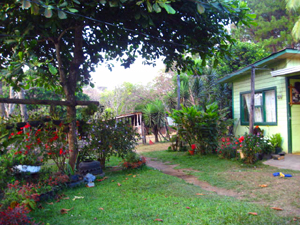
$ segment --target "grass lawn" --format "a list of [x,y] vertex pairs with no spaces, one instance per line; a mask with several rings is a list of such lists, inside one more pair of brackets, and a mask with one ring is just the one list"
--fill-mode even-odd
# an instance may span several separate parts
[[[96,187],[88,188],[83,186],[63,191],[65,195],[58,203],[55,200],[42,203],[43,208],[35,210],[29,215],[37,221],[52,224],[130,224],[157,224],[162,222],[154,219],[162,219],[164,224],[283,224],[289,219],[280,217],[268,208],[255,204],[240,201],[234,198],[221,196],[203,191],[200,187],[188,184],[178,178],[166,175],[156,170],[146,168],[142,169],[107,173],[108,179],[101,182],[95,182]],[[60,209],[72,209],[66,214],[61,214]],[[258,216],[247,214],[250,212],[256,212]],[[85,198],[74,199],[75,196],[81,196]],[[197,192],[206,195],[196,195]]]
[[[280,215],[291,216],[291,217],[300,215],[300,194],[299,190],[300,182],[300,171],[280,169],[265,165],[260,162],[255,165],[246,165],[237,160],[231,160],[221,159],[216,156],[201,156],[199,155],[191,156],[184,152],[157,151],[151,152],[141,152],[144,156],[156,158],[158,160],[170,163],[171,164],[179,164],[178,168],[187,168],[199,171],[200,172],[189,172],[200,180],[206,181],[212,185],[222,188],[234,190],[240,194],[244,201],[255,202],[266,206],[283,208],[283,211],[279,212]],[[273,177],[273,172],[280,172],[292,174],[293,178],[285,178]],[[268,185],[265,188],[259,187],[263,184]]]

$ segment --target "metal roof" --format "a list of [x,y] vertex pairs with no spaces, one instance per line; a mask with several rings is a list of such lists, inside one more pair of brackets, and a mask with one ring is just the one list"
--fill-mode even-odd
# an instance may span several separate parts
[[266,65],[283,59],[292,58],[300,58],[300,50],[288,48],[286,48],[270,55],[254,63],[249,65],[230,74],[218,80],[218,83],[226,83],[231,82],[237,78],[248,73],[254,65],[254,67],[261,67]]

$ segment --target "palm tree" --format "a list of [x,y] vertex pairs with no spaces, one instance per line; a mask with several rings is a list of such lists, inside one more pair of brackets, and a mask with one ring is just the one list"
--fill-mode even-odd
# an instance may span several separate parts
[[159,142],[158,137],[159,130],[165,125],[165,108],[162,101],[158,100],[155,100],[155,101],[146,105],[143,111],[144,118],[145,122],[145,125],[153,129],[152,130],[152,131],[155,137],[155,142]]
[[[296,22],[293,28],[292,33],[292,34],[295,39],[295,40],[299,41],[300,39],[300,17]],[[286,0],[287,6],[286,4],[287,9],[293,10],[297,11],[296,10],[300,8],[300,1],[296,0]]]

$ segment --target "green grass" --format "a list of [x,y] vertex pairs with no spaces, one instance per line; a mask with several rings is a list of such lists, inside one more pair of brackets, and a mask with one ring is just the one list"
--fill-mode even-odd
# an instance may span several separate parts
[[[70,198],[56,202],[53,199],[54,204],[41,203],[44,208],[33,211],[30,215],[37,221],[56,225],[63,224],[155,224],[162,223],[154,220],[158,218],[163,220],[164,224],[284,224],[289,219],[280,217],[268,208],[253,204],[240,201],[230,197],[217,196],[216,194],[205,192],[199,187],[185,183],[183,180],[167,175],[155,170],[145,168],[139,170],[123,171],[107,174],[109,178],[101,182],[96,182],[94,188],[80,187],[64,191],[64,194]],[[66,214],[61,214],[60,209],[69,209],[75,207]],[[249,215],[248,212],[258,212],[257,216]],[[73,200],[74,196],[82,196],[85,198]],[[205,195],[200,196],[195,193],[205,193]]]
[[[153,152],[141,153],[145,156],[155,158],[160,161],[167,162],[171,164],[180,164],[175,168],[183,168],[196,170],[200,172],[188,172],[195,176],[200,180],[206,181],[212,185],[221,188],[233,190],[240,194],[244,201],[253,202],[258,202],[259,204],[271,207],[282,207],[284,210],[278,213],[281,215],[298,216],[300,206],[299,201],[300,195],[299,191],[300,179],[300,171],[280,169],[265,165],[260,162],[254,165],[246,165],[237,160],[231,160],[221,159],[217,156],[212,155],[202,156],[199,155],[191,156],[184,152],[157,151]],[[274,177],[272,174],[279,171],[285,173],[293,174],[293,178],[284,178]],[[261,184],[266,184],[267,188],[260,188]]]
[[[273,180],[273,176],[265,176],[265,174],[271,175],[275,172],[279,172],[279,168],[272,167],[265,165],[260,162],[256,164],[252,165],[248,165],[244,164],[238,160],[231,160],[221,159],[216,155],[209,155],[205,156],[197,155],[191,156],[184,152],[160,151],[142,153],[144,156],[156,158],[157,160],[170,163],[171,164],[179,164],[178,168],[189,168],[201,172],[192,172],[192,174],[198,176],[202,180],[209,182],[211,185],[220,187],[228,189],[241,190],[239,185],[243,185],[245,190],[246,187],[252,188],[251,181],[259,175],[263,176],[261,182],[264,182]],[[300,176],[300,171],[295,171],[283,169],[280,169],[281,172],[286,173],[299,174]],[[235,177],[239,177],[239,179],[235,179]]]

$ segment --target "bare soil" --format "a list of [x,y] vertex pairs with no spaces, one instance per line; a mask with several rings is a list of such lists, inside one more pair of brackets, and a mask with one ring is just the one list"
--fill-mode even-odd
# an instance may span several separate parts
[[[152,158],[147,158],[147,165],[161,171],[166,174],[174,176],[184,180],[187,182],[198,186],[205,190],[214,192],[219,195],[230,196],[270,207],[276,207],[284,209],[277,212],[281,215],[286,216],[292,216],[300,221],[300,173],[294,173],[292,178],[285,178],[273,177],[271,171],[275,169],[270,166],[271,170],[264,171],[258,168],[256,172],[246,171],[231,171],[225,172],[221,175],[226,176],[229,182],[239,181],[242,185],[237,186],[232,190],[222,188],[210,185],[208,182],[199,180],[199,178],[190,174],[194,172],[202,172],[189,169],[176,169],[177,165],[171,165],[167,162],[164,163]],[[145,146],[138,146],[137,152],[141,154],[144,152],[166,150],[170,143],[157,143],[157,144]],[[263,183],[267,187],[260,187]]]

